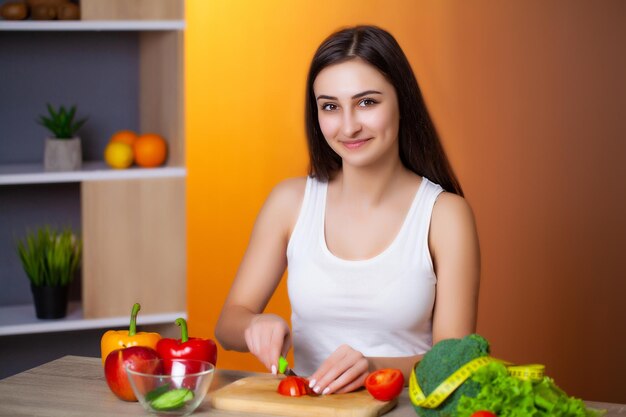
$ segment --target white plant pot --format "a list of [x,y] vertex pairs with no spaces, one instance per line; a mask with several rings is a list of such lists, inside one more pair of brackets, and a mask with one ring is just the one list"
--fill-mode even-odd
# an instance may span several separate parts
[[81,140],[78,136],[70,139],[46,138],[44,156],[44,167],[45,171],[71,171],[81,169],[82,163],[82,155]]

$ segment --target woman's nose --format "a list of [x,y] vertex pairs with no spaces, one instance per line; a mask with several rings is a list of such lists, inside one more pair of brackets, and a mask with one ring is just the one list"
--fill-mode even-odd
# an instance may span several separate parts
[[344,136],[348,137],[352,137],[358,133],[362,129],[361,123],[357,115],[352,112],[345,112],[342,122],[342,132]]

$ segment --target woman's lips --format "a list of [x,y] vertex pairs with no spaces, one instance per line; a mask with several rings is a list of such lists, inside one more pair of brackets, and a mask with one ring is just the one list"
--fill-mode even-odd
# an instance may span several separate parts
[[350,149],[358,149],[371,139],[372,138],[367,138],[369,139],[362,139],[351,141],[345,141],[341,143],[347,148]]

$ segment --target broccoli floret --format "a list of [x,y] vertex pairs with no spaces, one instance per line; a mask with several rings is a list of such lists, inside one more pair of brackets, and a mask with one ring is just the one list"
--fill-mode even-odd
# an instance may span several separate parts
[[[438,342],[423,358],[415,368],[418,383],[423,392],[427,397],[442,382],[462,366],[474,359],[489,355],[489,344],[486,339],[479,335],[473,334],[460,339],[448,339]],[[475,397],[480,390],[480,386],[476,381],[468,380],[458,388],[436,409],[429,409],[421,407],[414,407],[419,417],[452,417],[456,416],[457,403],[463,395]]]

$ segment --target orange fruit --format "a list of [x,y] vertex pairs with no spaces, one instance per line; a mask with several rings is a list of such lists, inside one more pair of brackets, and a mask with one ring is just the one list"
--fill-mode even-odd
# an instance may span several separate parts
[[104,153],[104,158],[107,164],[113,168],[119,169],[123,169],[127,168],[132,165],[133,161],[133,151],[130,145],[120,142],[110,142],[106,147]]
[[110,138],[110,142],[119,142],[124,143],[132,147],[138,136],[134,131],[128,130],[121,130],[114,133]]
[[139,135],[133,146],[135,161],[139,166],[148,168],[160,166],[165,162],[167,155],[167,144],[163,137],[157,134],[150,133]]

